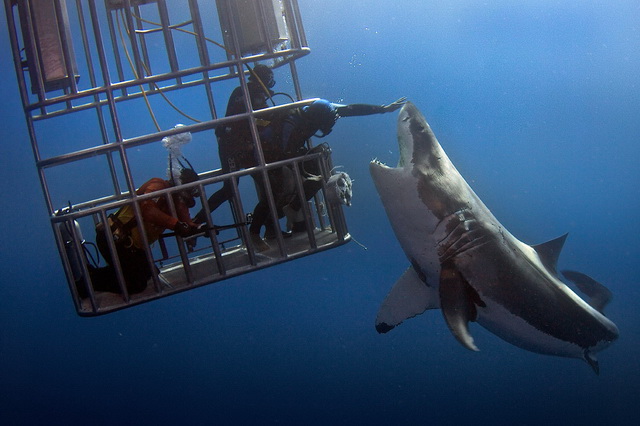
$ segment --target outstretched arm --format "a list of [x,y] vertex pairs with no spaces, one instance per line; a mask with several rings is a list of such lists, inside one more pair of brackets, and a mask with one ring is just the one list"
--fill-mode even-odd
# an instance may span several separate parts
[[385,113],[394,111],[400,108],[406,101],[406,97],[402,97],[392,103],[385,105],[356,104],[344,105],[336,105],[337,110],[340,117],[359,116]]
[[384,105],[383,108],[385,109],[384,112],[391,112],[396,110],[400,108],[406,103],[407,99],[406,97],[402,97],[387,105]]

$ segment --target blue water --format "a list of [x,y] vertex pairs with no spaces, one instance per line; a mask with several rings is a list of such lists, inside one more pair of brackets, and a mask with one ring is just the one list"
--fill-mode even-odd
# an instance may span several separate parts
[[[638,263],[640,153],[640,6],[636,0],[565,2],[374,0],[299,0],[312,53],[298,62],[304,95],[340,102],[387,103],[405,95],[422,110],[449,156],[482,199],[511,232],[527,243],[538,243],[570,232],[558,267],[581,270],[609,286],[615,296],[606,313],[620,327],[620,339],[600,354],[600,377],[579,360],[537,355],[511,346],[474,324],[470,327],[481,352],[471,353],[453,339],[438,311],[427,312],[385,335],[376,334],[374,320],[379,304],[408,264],[391,230],[368,173],[368,162],[375,157],[391,165],[397,161],[394,114],[340,120],[330,138],[335,162],[354,177],[354,205],[346,211],[350,231],[368,250],[355,244],[102,317],[81,319],[75,313],[51,232],[22,113],[5,30],[0,31],[1,169],[2,218],[0,308],[0,423],[21,425],[152,424],[421,424],[439,425],[636,424],[640,415],[640,342]],[[7,27],[2,13],[0,28]]]

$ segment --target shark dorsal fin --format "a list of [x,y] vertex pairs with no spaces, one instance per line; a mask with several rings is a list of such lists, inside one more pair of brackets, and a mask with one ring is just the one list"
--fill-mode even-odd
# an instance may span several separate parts
[[537,252],[542,262],[547,269],[555,275],[557,275],[557,262],[560,253],[568,234],[565,234],[559,237],[541,244],[533,245],[533,249]]

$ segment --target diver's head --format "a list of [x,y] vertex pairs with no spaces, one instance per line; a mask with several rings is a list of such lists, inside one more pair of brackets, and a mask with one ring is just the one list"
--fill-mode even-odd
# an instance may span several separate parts
[[273,88],[275,85],[274,75],[272,70],[267,66],[262,64],[258,64],[252,69],[249,75],[249,82],[256,82],[257,84],[256,78],[260,80],[268,89]]
[[199,180],[199,177],[197,173],[191,168],[182,168],[181,173],[180,171],[179,182],[181,184],[186,184],[194,182]]
[[309,105],[302,108],[302,114],[305,120],[322,132],[322,134],[315,136],[323,137],[329,134],[339,117],[335,106],[330,102],[323,99],[315,101]]
[[[177,192],[175,195],[181,199],[187,206],[187,207],[191,208],[195,206],[195,200],[194,198],[199,196],[199,191],[197,187],[193,187]],[[199,180],[199,176],[193,169],[189,168],[183,168],[180,173],[177,184],[179,185],[191,183]]]

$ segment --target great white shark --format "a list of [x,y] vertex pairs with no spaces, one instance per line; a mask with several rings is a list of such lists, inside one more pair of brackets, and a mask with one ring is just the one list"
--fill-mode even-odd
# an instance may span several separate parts
[[575,271],[563,271],[564,276],[588,296],[588,302],[582,299],[560,280],[555,266],[567,234],[540,245],[527,245],[516,238],[499,222],[462,177],[443,150],[424,117],[412,103],[407,102],[400,111],[398,121],[399,164],[395,169],[375,160],[370,163],[370,172],[395,234],[411,265],[398,280],[380,307],[376,320],[376,329],[383,334],[403,321],[427,310],[440,308],[451,332],[462,345],[471,350],[478,351],[469,330],[469,322],[476,322],[505,341],[532,352],[583,359],[598,373],[599,369],[595,354],[610,345],[619,336],[618,328],[602,311],[612,294],[602,285],[586,275]]

